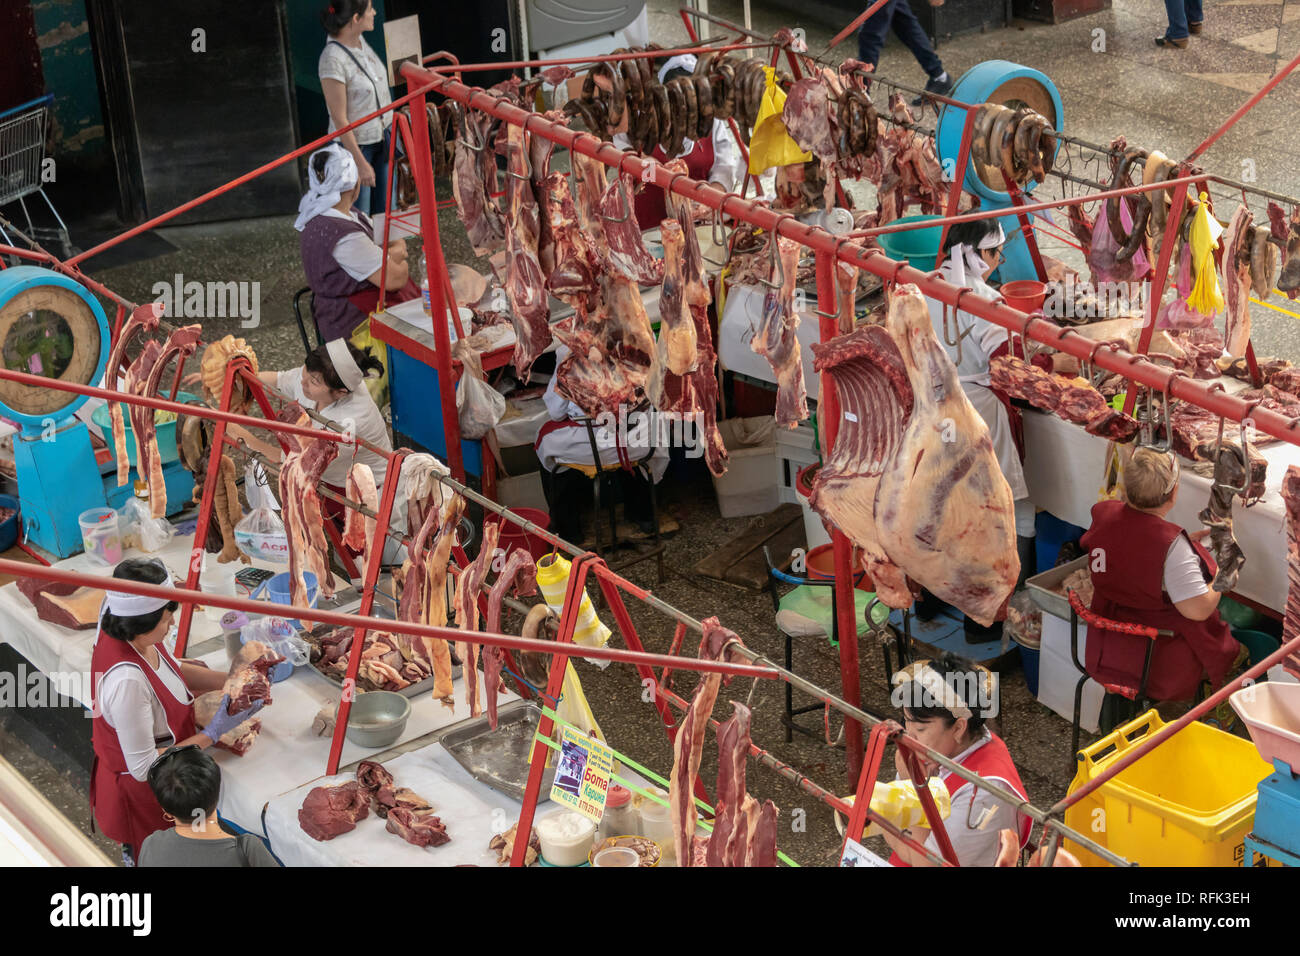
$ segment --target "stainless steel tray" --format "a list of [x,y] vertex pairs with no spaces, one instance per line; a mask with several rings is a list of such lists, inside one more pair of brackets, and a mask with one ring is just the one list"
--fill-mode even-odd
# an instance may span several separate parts
[[[439,742],[474,778],[494,789],[517,800],[523,801],[529,766],[528,760],[541,716],[540,708],[531,701],[515,700],[500,708],[498,712],[498,728],[490,730],[486,714],[465,721],[448,730]],[[554,768],[546,768],[538,801],[548,800],[554,777]]]
[[1045,612],[1067,621],[1071,620],[1071,609],[1066,596],[1056,590],[1070,574],[1087,566],[1089,555],[1083,555],[1075,560],[1028,578],[1026,584],[1035,603]]

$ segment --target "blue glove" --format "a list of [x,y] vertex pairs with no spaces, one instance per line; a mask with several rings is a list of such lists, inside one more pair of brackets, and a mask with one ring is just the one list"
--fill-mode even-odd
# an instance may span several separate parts
[[242,724],[258,713],[265,706],[265,701],[257,701],[245,710],[234,715],[229,715],[227,711],[230,701],[229,695],[225,694],[222,698],[216,712],[207,725],[198,732],[207,736],[215,743],[224,735]]

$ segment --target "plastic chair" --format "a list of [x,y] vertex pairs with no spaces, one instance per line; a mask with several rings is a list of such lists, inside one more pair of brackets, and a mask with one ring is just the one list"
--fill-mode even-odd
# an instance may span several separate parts
[[[611,541],[607,548],[602,548],[600,530],[601,490],[603,479],[623,469],[623,465],[617,462],[609,465],[602,464],[592,419],[588,417],[573,420],[585,425],[592,456],[590,466],[585,463],[560,463],[557,468],[570,470],[586,475],[592,482],[594,505],[593,511],[595,540],[593,551],[604,559],[607,550],[614,551],[620,547],[614,501],[612,495],[608,501],[608,514],[611,530]],[[648,552],[639,551],[633,559],[609,565],[610,569],[618,571],[654,557],[657,567],[657,580],[661,585],[664,581],[663,558],[664,547],[660,539],[656,487],[649,464],[655,450],[652,446],[645,456],[632,464],[633,469],[646,479],[650,490],[651,518],[654,528],[652,536],[653,546]],[[589,467],[594,467],[595,473],[589,476],[585,470]]]
[[[763,552],[768,571],[768,588],[772,597],[777,626],[784,638],[784,667],[793,669],[793,643],[796,638],[827,638],[834,647],[839,645],[837,606],[834,589],[835,581],[795,576],[779,570],[774,564],[768,546],[764,544]],[[818,703],[798,708],[793,706],[793,686],[787,683],[785,689],[785,714],[782,722],[786,729],[786,743],[793,742],[793,730],[818,739],[823,737],[822,732],[810,730],[798,724],[794,718],[803,714],[823,710],[823,703]],[[824,622],[812,618],[793,609],[790,605],[800,603],[800,598],[824,587],[830,589],[829,632]],[[859,629],[875,630],[869,623],[880,600],[874,597],[867,605],[859,625]],[[795,585],[794,589],[781,596],[777,589],[778,582]],[[888,646],[882,642],[888,670],[889,652]],[[903,654],[903,645],[899,643],[900,661]]]
[[[1098,682],[1107,693],[1130,701],[1134,706],[1135,713],[1142,711],[1142,705],[1160,703],[1147,699],[1146,692],[1156,641],[1160,637],[1174,637],[1174,631],[1112,620],[1095,614],[1083,605],[1082,601],[1075,589],[1069,589],[1068,597],[1071,608],[1071,654],[1074,665],[1082,673],[1075,690],[1072,725],[1072,745],[1069,765],[1072,770],[1078,759],[1083,688],[1090,678]],[[1115,669],[1101,669],[1096,672],[1089,672],[1079,658],[1078,645],[1078,622],[1080,618],[1093,627],[1125,636],[1146,637],[1148,641],[1142,673],[1134,684],[1135,676]]]
[[312,352],[314,348],[309,341],[304,320],[301,309],[301,299],[306,295],[311,295],[311,301],[309,307],[312,318],[312,326],[316,339],[317,347],[324,344],[324,339],[314,318],[314,294],[310,287],[303,287],[294,294],[293,301],[293,309],[306,354]]

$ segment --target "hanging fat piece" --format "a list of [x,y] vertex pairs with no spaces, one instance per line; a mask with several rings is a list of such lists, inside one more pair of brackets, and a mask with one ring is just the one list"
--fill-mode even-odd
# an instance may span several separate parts
[[522,128],[511,123],[507,134],[508,202],[508,226],[506,236],[507,260],[505,291],[509,302],[517,340],[513,360],[516,371],[522,381],[527,381],[533,362],[549,347],[551,340],[546,283],[538,256],[538,246],[541,229],[538,203],[530,181],[528,155]]
[[1235,357],[1243,356],[1250,340],[1251,322],[1249,299],[1251,288],[1250,258],[1253,215],[1243,203],[1238,206],[1221,240],[1222,247],[1220,272],[1225,303],[1225,347],[1227,352]]
[[1012,495],[998,465],[985,424],[966,397],[950,359],[935,338],[926,302],[914,285],[896,288],[883,326],[865,326],[814,348],[816,370],[828,372],[843,412],[835,445],[815,480],[809,504],[861,548],[878,594],[890,607],[903,608],[913,603],[908,577],[985,626],[999,618],[1019,576]]
[[795,308],[794,293],[800,246],[798,241],[775,235],[770,241],[776,243],[776,251],[774,276],[779,282],[779,288],[769,288],[764,301],[762,316],[751,340],[751,350],[766,358],[777,378],[778,390],[776,418],[778,424],[791,429],[808,416],[803,367],[797,331],[800,320]]

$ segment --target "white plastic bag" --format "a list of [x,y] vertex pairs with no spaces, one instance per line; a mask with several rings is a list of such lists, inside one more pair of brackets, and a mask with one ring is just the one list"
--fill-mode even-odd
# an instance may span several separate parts
[[252,557],[279,564],[286,563],[289,557],[289,543],[283,522],[276,511],[264,506],[254,509],[240,520],[234,530],[237,545],[245,553]]
[[277,617],[264,617],[256,620],[241,629],[241,642],[246,644],[252,641],[260,641],[291,662],[297,667],[309,662],[309,646],[296,633],[294,628],[285,619]]
[[487,435],[503,417],[506,409],[506,399],[487,383],[479,354],[463,340],[452,346],[453,357],[462,362],[463,370],[456,389],[456,401],[460,430],[463,437],[471,439],[480,439]]
[[145,553],[155,553],[162,550],[170,540],[174,533],[174,527],[164,518],[153,518],[148,503],[132,495],[126,502],[119,517],[119,526],[123,539],[123,547],[137,547]]

